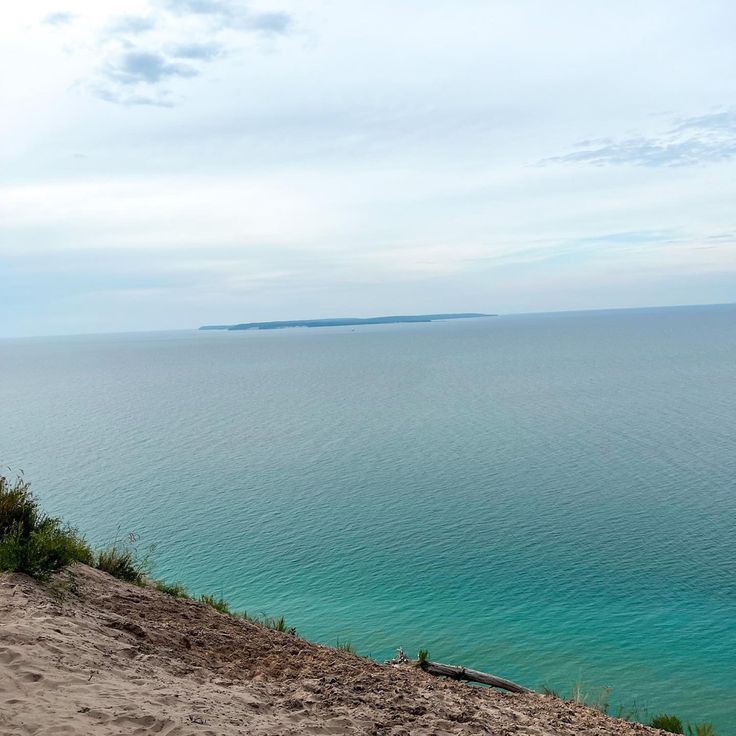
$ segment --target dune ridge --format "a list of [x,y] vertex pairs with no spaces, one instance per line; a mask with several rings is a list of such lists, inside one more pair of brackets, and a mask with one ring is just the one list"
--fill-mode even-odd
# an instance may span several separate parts
[[607,717],[586,707],[538,694],[515,695],[439,680],[413,668],[393,668],[224,615],[203,604],[132,585],[81,564],[75,564],[44,584],[20,574],[0,574],[0,733],[6,736],[149,734],[212,736],[290,734],[525,734],[539,736],[590,734],[609,736],[663,733],[655,729]]

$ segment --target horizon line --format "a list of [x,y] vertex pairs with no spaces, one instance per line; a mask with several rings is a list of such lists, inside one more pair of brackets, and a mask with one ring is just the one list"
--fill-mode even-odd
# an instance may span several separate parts
[[[655,310],[706,307],[719,307],[736,306],[736,301],[729,302],[699,303],[611,307],[596,307],[572,309],[557,309],[511,312],[496,312],[483,315],[498,318],[517,316],[532,316],[536,315],[590,313],[620,311]],[[13,335],[0,335],[0,340],[13,340],[59,338],[121,335],[191,332],[198,332],[203,331],[199,327],[99,331]],[[262,322],[303,321],[308,321],[303,319],[293,320],[265,320]],[[323,320],[340,319],[335,317],[308,318],[310,319]],[[240,324],[236,322],[228,323],[214,323],[210,324]]]

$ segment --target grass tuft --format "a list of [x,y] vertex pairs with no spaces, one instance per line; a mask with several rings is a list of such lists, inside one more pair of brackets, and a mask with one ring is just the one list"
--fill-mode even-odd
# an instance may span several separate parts
[[357,653],[351,642],[349,641],[342,642],[338,639],[337,639],[335,647],[336,650],[345,652],[357,655]]
[[550,687],[543,683],[542,687],[542,691],[545,695],[553,697],[557,699],[562,699],[558,691]]
[[608,687],[602,687],[596,692],[591,692],[584,690],[583,684],[578,681],[569,693],[567,700],[570,702],[578,703],[597,710],[602,713],[607,714],[609,709],[609,701],[612,688]]
[[213,596],[204,594],[200,596],[199,601],[211,607],[222,614],[233,615],[228,602],[221,596],[217,599]]
[[192,597],[181,583],[168,583],[162,580],[152,581],[152,586],[157,590],[172,597],[190,599]]
[[232,614],[253,624],[272,630],[288,634],[294,636],[298,636],[296,628],[288,626],[284,616],[273,617],[271,616],[253,616],[244,611],[238,613]]
[[109,546],[98,553],[94,565],[98,569],[107,573],[119,579],[141,586],[145,586],[152,566],[152,555],[155,549],[152,545],[142,554],[136,545],[138,538],[135,532],[128,533],[126,538],[122,539],[119,528],[115,538]]
[[135,553],[131,548],[120,545],[116,543],[98,554],[95,566],[100,570],[125,581],[138,585],[142,585],[144,581],[145,569],[136,557]]
[[688,723],[688,736],[717,736],[713,726],[711,723],[704,722],[692,725]]

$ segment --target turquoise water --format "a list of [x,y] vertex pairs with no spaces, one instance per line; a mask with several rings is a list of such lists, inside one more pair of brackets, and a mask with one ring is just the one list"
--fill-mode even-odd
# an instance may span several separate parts
[[133,529],[157,550],[158,572],[197,591],[220,593],[250,612],[283,613],[306,637],[329,643],[348,640],[362,653],[384,659],[402,644],[411,653],[424,646],[434,658],[487,670],[538,688],[543,683],[565,692],[580,680],[590,692],[611,686],[611,700],[714,722],[722,733],[736,733],[736,306],[501,317],[450,323],[229,333],[180,332],[0,341],[0,462],[23,469],[47,507],[75,522],[97,543]]

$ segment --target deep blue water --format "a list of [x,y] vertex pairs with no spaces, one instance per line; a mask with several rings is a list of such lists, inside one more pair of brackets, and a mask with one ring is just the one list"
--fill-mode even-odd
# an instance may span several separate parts
[[348,640],[362,653],[385,659],[401,644],[410,652],[427,647],[432,657],[497,673],[536,688],[544,683],[565,693],[579,680],[591,694],[609,685],[613,711],[619,702],[715,723],[722,733],[736,733],[736,306],[516,316],[443,323],[261,332],[178,332],[0,341],[0,463],[23,469],[47,508],[75,522],[97,544],[134,529],[144,544],[156,543],[157,572],[198,592],[215,592],[253,613],[282,614],[306,637],[329,643]]

